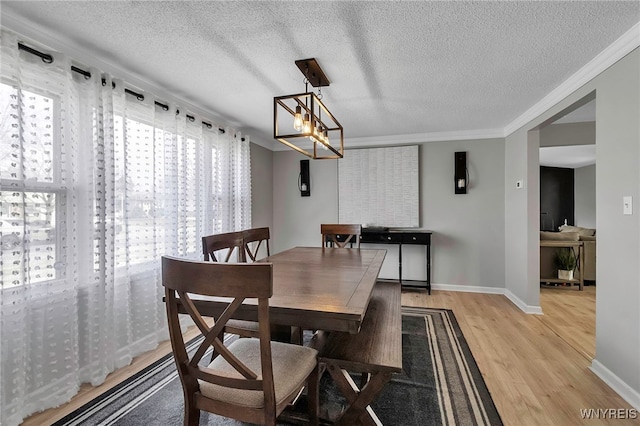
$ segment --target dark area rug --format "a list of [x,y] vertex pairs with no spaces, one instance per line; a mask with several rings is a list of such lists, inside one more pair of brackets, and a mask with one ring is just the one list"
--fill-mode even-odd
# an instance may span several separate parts
[[[403,308],[402,328],[403,332],[403,373],[394,376],[371,406],[383,424],[391,426],[460,425],[503,425],[499,415],[452,311],[440,309]],[[172,356],[167,356],[59,421],[54,425],[179,425],[183,423],[183,393]],[[327,419],[334,418],[346,404],[344,399],[334,385],[328,373],[321,380],[321,416]],[[242,425],[242,423],[203,412],[200,421],[200,425]],[[304,413],[304,401],[300,401],[291,418],[295,418],[297,411]],[[196,347],[197,339],[189,343],[192,348]],[[278,424],[286,425],[291,424],[283,421]]]

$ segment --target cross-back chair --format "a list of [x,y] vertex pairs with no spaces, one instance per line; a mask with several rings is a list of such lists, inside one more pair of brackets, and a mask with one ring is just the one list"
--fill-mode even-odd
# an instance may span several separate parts
[[321,224],[322,244],[322,248],[327,247],[330,245],[334,247],[345,248],[349,245],[349,247],[354,247],[354,243],[357,248],[360,248],[360,237],[362,230],[361,224]]
[[[270,248],[269,244],[270,236],[270,231],[269,227],[262,227],[249,229],[243,231],[244,244],[246,253],[247,261],[251,260],[253,262],[259,260],[259,253],[261,246],[265,246],[267,256],[270,256]],[[301,328],[293,326],[291,329],[291,341],[298,344],[302,344],[303,332]],[[250,325],[246,322],[238,322],[234,324],[237,327],[229,327],[230,332],[242,335],[245,330],[251,330]]]
[[[201,410],[246,422],[275,425],[277,417],[308,383],[309,413],[311,424],[318,424],[318,374],[317,351],[308,347],[270,341],[269,300],[273,293],[272,274],[272,263],[227,264],[186,260],[162,256],[162,281],[165,291],[168,322],[173,353],[183,388],[185,402],[184,425],[198,425]],[[258,298],[259,338],[236,339],[226,347],[220,335],[228,320],[247,298]],[[193,295],[233,298],[212,328],[207,324],[192,299]],[[181,311],[189,314],[205,338],[191,356],[186,350],[178,316]],[[213,347],[220,354],[207,365],[202,365],[202,359],[209,347]]]
[[[228,262],[231,260],[233,253],[236,253],[236,262],[246,262],[246,255],[244,241],[244,231],[238,231],[236,232],[231,232],[206,236],[202,238],[204,261],[223,262]],[[244,337],[258,337],[258,325],[256,322],[232,319],[224,330],[225,332],[238,335]]]
[[259,228],[254,228],[243,231],[244,244],[247,258],[253,261],[257,260],[259,251],[264,242],[266,249],[267,256],[270,256],[270,249],[269,245],[270,235],[270,231],[268,227],[263,227]]
[[229,262],[234,252],[236,253],[236,262],[246,262],[246,258],[244,246],[243,232],[227,232],[229,233],[216,234],[202,237],[203,254],[205,262],[209,260],[216,262]]

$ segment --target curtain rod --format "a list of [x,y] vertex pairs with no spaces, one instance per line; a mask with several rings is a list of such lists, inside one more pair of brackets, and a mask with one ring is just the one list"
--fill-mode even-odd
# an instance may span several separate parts
[[[44,63],[51,64],[54,60],[52,55],[41,52],[26,45],[18,41],[18,48],[41,58]],[[71,70],[82,75],[87,79],[91,78],[91,73],[75,66],[71,65]],[[142,101],[145,99],[143,94],[138,93],[125,87],[125,93],[135,96],[137,100]],[[165,111],[169,111],[169,106],[158,101],[154,101],[154,104],[160,107]],[[210,123],[202,121],[203,125],[210,129],[214,126]],[[195,117],[187,114],[186,118],[193,122],[195,121]],[[225,129],[221,128],[217,129],[222,133],[226,133]],[[106,81],[103,77],[102,82],[103,86],[106,85]],[[116,87],[115,82],[112,82],[112,88]],[[176,116],[180,112],[178,108],[176,111]],[[240,140],[245,141],[244,136]]]

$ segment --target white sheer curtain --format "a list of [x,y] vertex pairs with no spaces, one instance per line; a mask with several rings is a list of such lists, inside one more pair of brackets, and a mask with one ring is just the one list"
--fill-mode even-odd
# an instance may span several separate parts
[[17,35],[3,31],[1,41],[0,126],[0,355],[0,425],[16,425],[33,412],[61,404],[74,396],[82,382],[101,383],[109,372],[128,364],[135,355],[153,348],[167,337],[159,264],[161,254],[200,258],[200,236],[250,227],[251,209],[249,143],[231,128],[222,133],[202,126],[200,117],[187,118],[187,111],[172,104],[167,112],[155,105],[150,94],[142,101],[124,92],[124,82],[116,81],[113,89],[111,77],[91,68],[91,79],[70,71],[70,60],[54,52],[54,62],[46,65],[38,57],[18,50]]

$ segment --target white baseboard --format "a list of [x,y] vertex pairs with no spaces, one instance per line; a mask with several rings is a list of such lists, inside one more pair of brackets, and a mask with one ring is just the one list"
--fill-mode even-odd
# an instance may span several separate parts
[[529,314],[543,315],[542,309],[540,306],[528,305],[518,297],[509,290],[505,288],[504,295],[521,310],[526,313]]
[[529,314],[543,315],[541,307],[537,306],[528,305],[510,291],[508,289],[493,287],[473,286],[446,284],[432,284],[432,289],[445,291],[468,292],[473,293],[496,294],[504,295],[521,310],[526,313]]
[[432,289],[439,290],[447,291],[464,292],[476,293],[495,294],[504,294],[504,288],[489,287],[477,286],[457,285],[451,284],[432,284]]
[[602,364],[598,360],[594,359],[590,368],[590,370],[602,380],[627,402],[637,410],[640,410],[640,393],[632,388],[630,386]]

